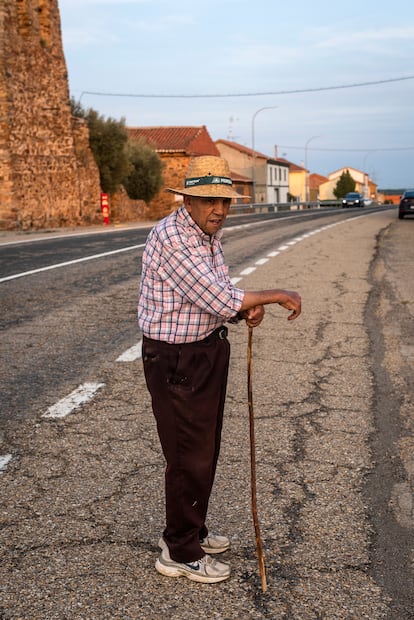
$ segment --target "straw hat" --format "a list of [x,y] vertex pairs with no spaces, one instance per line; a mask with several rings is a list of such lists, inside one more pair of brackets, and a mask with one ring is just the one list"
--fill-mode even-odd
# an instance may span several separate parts
[[178,189],[166,188],[167,191],[177,194],[199,197],[236,198],[243,196],[232,189],[232,181],[230,175],[230,170],[227,161],[222,158],[214,156],[199,156],[193,158],[190,162],[186,176],[183,189]]

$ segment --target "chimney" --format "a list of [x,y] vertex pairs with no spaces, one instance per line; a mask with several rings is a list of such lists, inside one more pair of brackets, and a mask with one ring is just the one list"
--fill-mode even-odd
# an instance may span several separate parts
[[276,159],[278,158],[277,145],[274,145],[274,158]]

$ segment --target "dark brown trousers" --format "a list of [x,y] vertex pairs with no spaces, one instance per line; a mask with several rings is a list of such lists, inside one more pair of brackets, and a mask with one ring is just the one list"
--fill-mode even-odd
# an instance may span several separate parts
[[143,363],[147,386],[152,398],[152,405],[162,449],[166,460],[165,481],[166,511],[166,527],[163,534],[169,548],[172,559],[178,562],[191,562],[205,556],[199,541],[208,534],[205,521],[219,454],[229,362],[230,346],[227,339],[218,337],[217,332],[202,341],[185,344],[170,344],[143,337]]

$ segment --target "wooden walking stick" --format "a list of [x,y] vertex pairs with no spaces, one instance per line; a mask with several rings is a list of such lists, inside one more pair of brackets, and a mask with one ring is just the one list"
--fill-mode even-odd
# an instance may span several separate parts
[[248,397],[249,415],[250,437],[250,450],[251,472],[251,481],[252,511],[255,533],[256,544],[262,587],[262,591],[266,593],[267,587],[265,566],[262,542],[261,538],[257,512],[256,472],[255,457],[255,442],[254,419],[253,401],[252,392],[252,338],[253,328],[249,326],[248,339],[247,369],[248,371]]

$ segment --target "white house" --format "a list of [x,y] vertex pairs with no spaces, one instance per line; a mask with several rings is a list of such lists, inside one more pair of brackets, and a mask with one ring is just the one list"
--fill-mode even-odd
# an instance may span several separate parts
[[329,174],[326,182],[319,185],[319,196],[320,200],[329,200],[335,198],[333,192],[341,175],[347,171],[348,171],[355,183],[355,191],[362,193],[365,198],[375,198],[377,186],[369,177],[367,173],[351,167],[344,167]]
[[265,203],[288,202],[289,184],[289,163],[285,160],[277,158],[271,158],[264,154],[234,142],[220,139],[215,142],[221,156],[227,160],[231,169],[240,174],[253,180],[253,188],[255,196],[252,196],[252,201],[259,203]]

